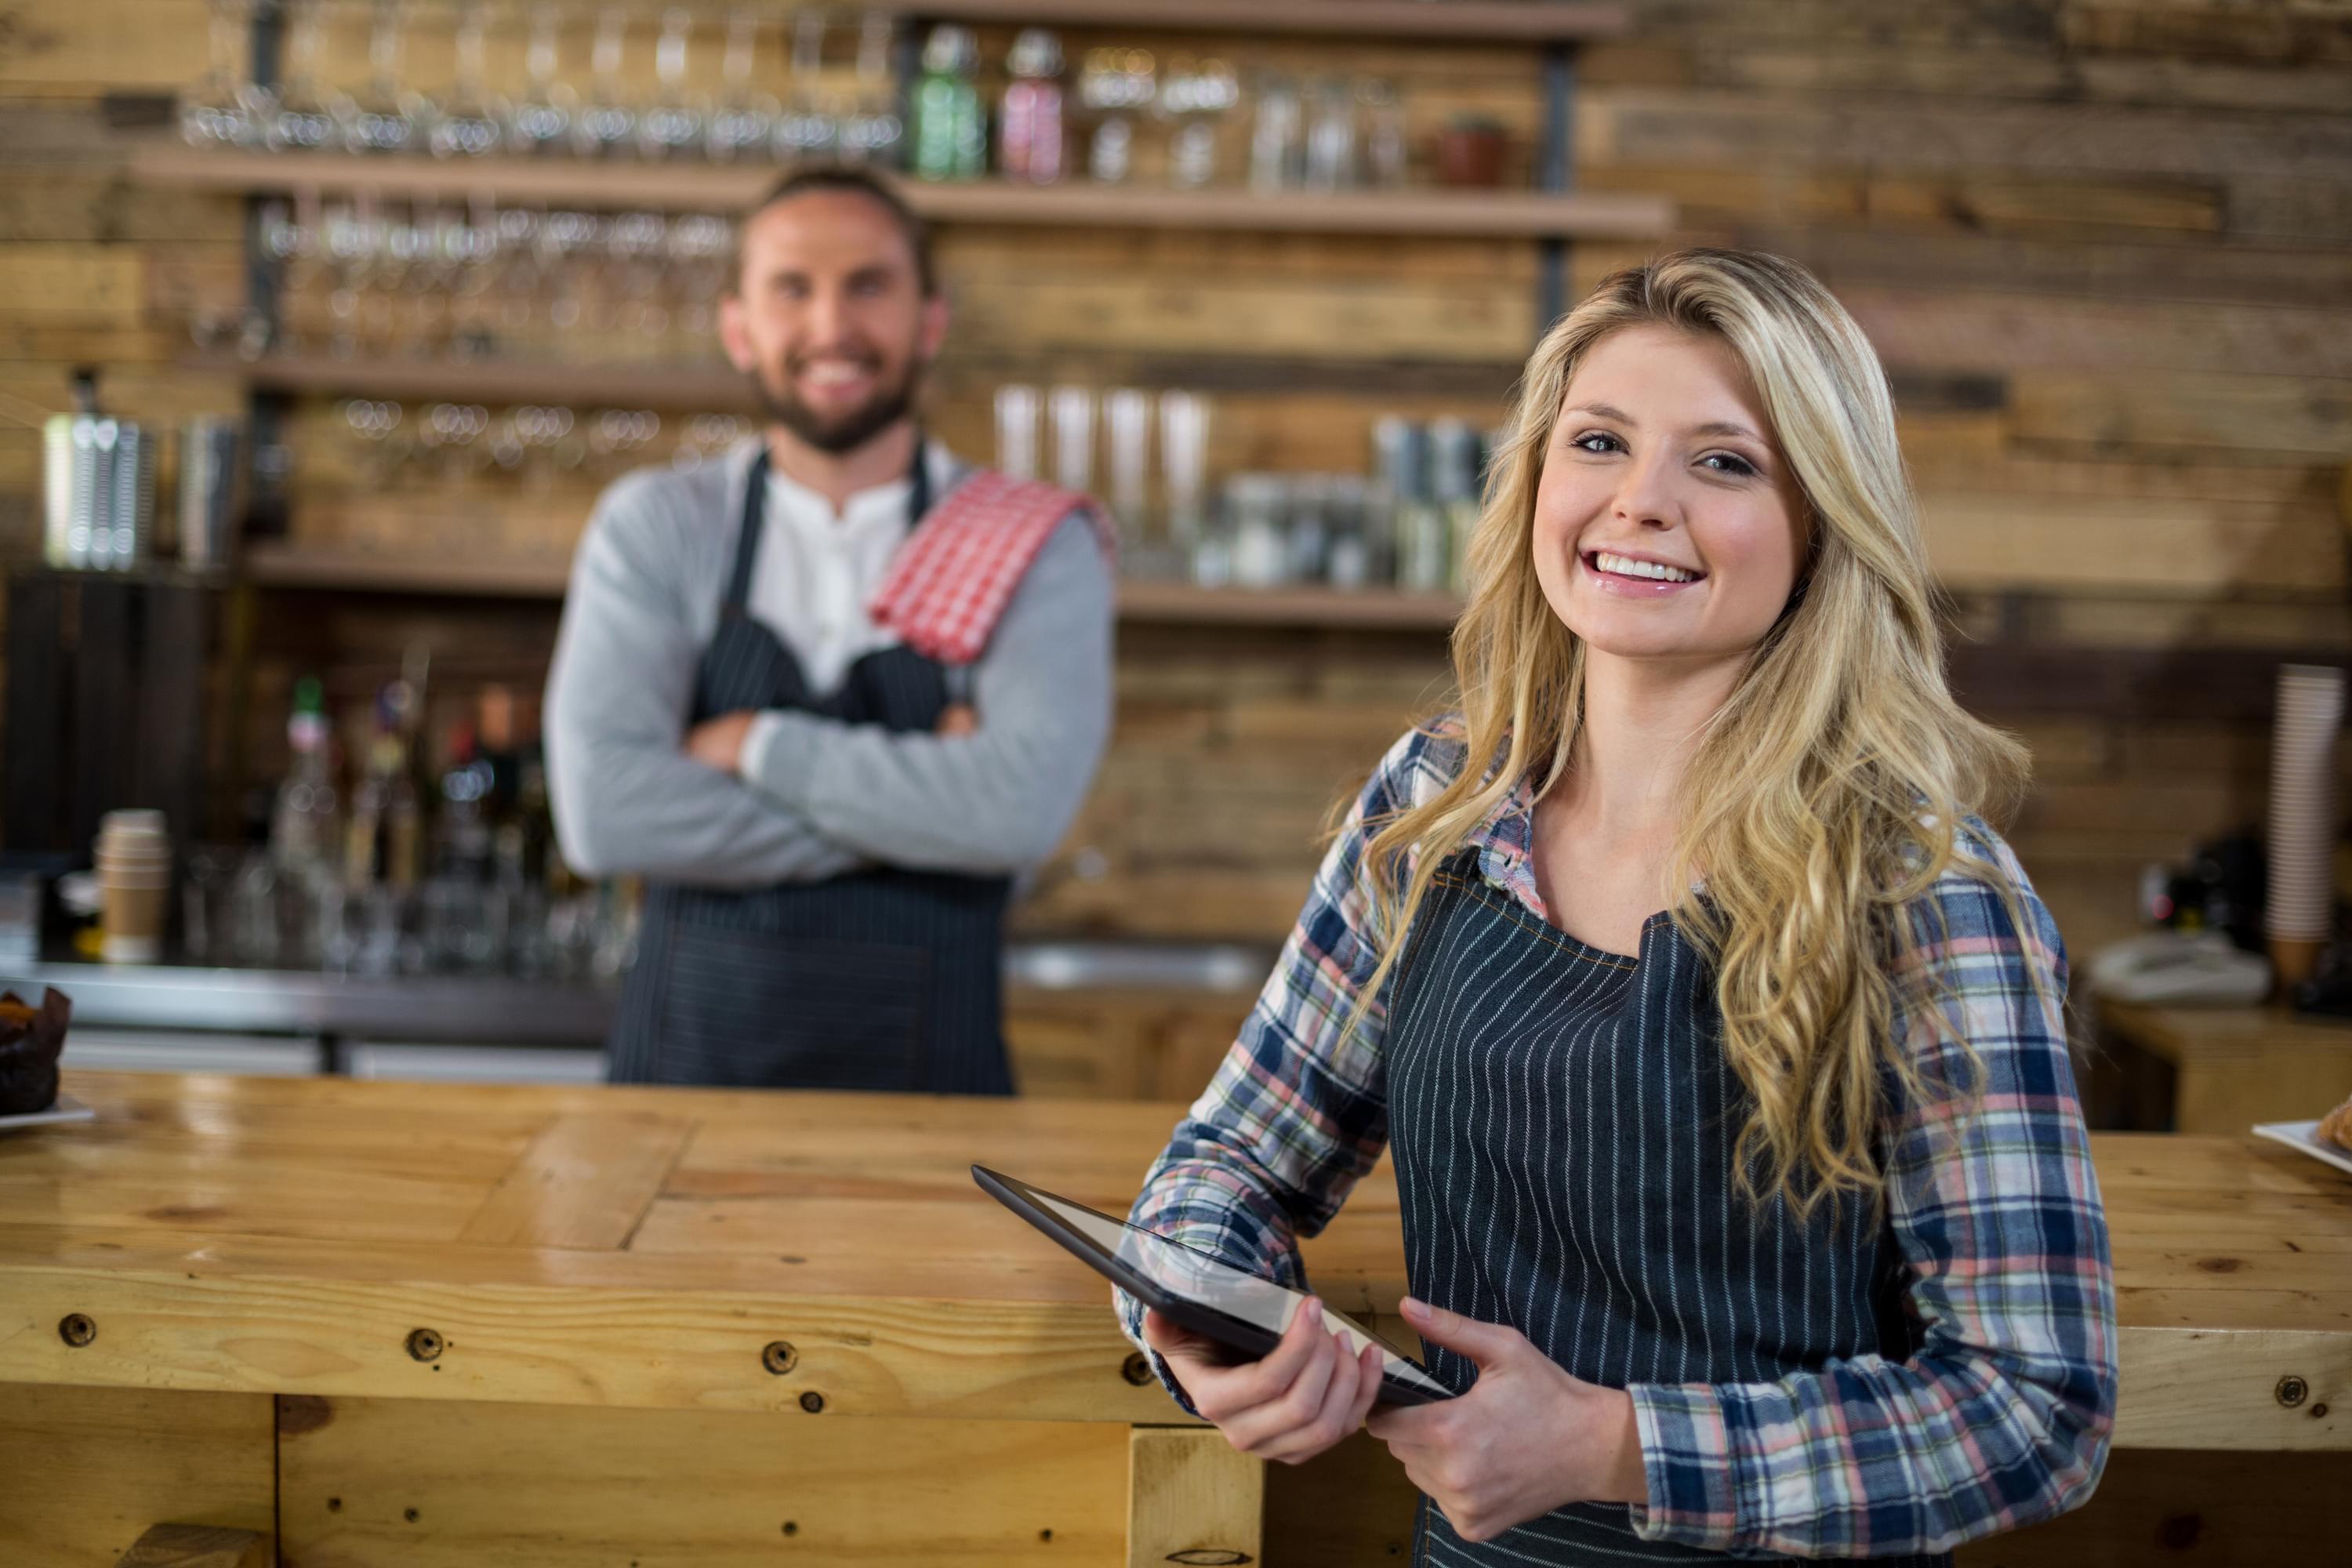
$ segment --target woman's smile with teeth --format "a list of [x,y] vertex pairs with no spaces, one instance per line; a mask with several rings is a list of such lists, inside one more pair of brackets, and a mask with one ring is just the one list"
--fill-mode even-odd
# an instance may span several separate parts
[[1604,551],[1595,551],[1588,559],[1596,571],[1613,575],[1676,583],[1696,581],[1704,574]]

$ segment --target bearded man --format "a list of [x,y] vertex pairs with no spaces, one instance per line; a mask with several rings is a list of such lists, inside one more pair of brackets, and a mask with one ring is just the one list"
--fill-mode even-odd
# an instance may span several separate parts
[[614,1081],[982,1093],[1013,1090],[1002,1034],[1003,925],[1013,879],[1054,849],[1087,789],[1110,726],[1112,592],[1108,523],[1083,497],[962,464],[919,427],[919,391],[950,324],[923,226],[886,181],[854,168],[824,167],[790,175],[743,217],[734,289],[721,304],[723,347],[764,410],[765,430],[718,463],[632,473],[602,496],[575,557],[546,700],[552,803],[562,851],[583,875],[642,877],[646,891],[637,958],[626,980],[609,1058]]

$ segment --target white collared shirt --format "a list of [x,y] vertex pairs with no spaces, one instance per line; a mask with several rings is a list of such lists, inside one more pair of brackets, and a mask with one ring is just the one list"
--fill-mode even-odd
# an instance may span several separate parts
[[[838,688],[856,660],[900,641],[896,633],[875,624],[866,610],[909,530],[910,485],[905,478],[852,494],[837,515],[827,499],[770,468],[762,536],[753,564],[746,609],[783,641],[799,663],[812,697],[824,697]],[[924,452],[934,499],[943,493],[953,462],[942,446],[929,441]]]

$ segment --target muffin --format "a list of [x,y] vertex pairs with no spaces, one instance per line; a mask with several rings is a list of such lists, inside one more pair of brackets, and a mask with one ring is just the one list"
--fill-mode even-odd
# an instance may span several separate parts
[[2352,1098],[2347,1100],[2322,1119],[2316,1130],[2317,1139],[2352,1153]]
[[50,1109],[57,1100],[59,1078],[58,1062],[70,1016],[70,1003],[64,994],[50,987],[37,1010],[11,992],[0,995],[0,1116],[37,1113]]

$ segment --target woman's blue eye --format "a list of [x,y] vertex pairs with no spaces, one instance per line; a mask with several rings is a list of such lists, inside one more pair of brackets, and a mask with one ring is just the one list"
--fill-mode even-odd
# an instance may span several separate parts
[[1621,449],[1621,445],[1615,437],[1603,432],[1591,432],[1573,438],[1571,445],[1580,449],[1589,452],[1599,453]]
[[1717,471],[1737,477],[1754,477],[1758,471],[1752,464],[1734,454],[1725,453],[1710,453],[1701,459],[1703,464],[1722,465]]

